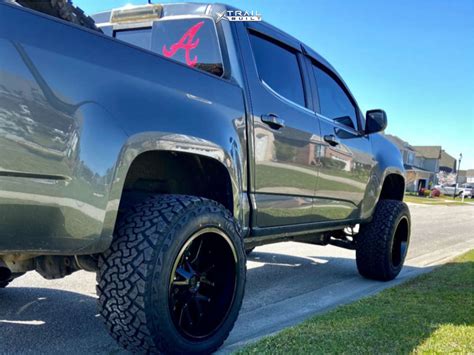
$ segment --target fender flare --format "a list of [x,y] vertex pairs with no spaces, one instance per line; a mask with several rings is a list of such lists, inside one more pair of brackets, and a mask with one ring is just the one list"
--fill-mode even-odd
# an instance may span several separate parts
[[245,225],[243,209],[245,193],[242,193],[243,171],[241,162],[233,158],[233,154],[222,147],[212,142],[196,137],[187,135],[162,132],[144,132],[132,136],[127,140],[122,149],[115,165],[113,179],[111,183],[99,249],[106,250],[112,241],[114,228],[118,215],[118,210],[123,189],[126,177],[131,166],[135,159],[142,154],[147,152],[160,151],[175,152],[193,154],[213,159],[222,164],[228,173],[230,178],[233,198],[234,215],[241,224]]

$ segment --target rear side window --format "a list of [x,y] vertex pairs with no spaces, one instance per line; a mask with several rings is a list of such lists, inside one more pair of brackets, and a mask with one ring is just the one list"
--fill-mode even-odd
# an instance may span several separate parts
[[323,70],[317,66],[313,64],[313,71],[316,79],[319,97],[320,109],[320,113],[326,117],[357,130],[357,116],[355,107],[349,97],[339,83]]
[[212,73],[219,76],[223,75],[223,70],[222,59],[214,21],[209,18],[188,18],[184,19],[165,19],[157,21],[153,24],[152,50],[168,58],[174,59],[191,67],[198,68]]
[[270,87],[273,91],[287,99],[301,106],[305,106],[305,100],[302,79],[298,59],[296,53],[285,47],[251,32],[249,34],[252,48],[258,72],[261,80]]
[[196,68],[207,71],[218,76],[223,75],[223,69],[222,58],[215,25],[213,20],[209,18],[204,18],[166,18],[153,22],[153,28],[147,28],[123,30],[115,31],[116,38],[157,53],[163,56],[180,62],[190,67]]
[[115,38],[132,44],[142,48],[149,49],[151,48],[151,35],[152,33],[151,28],[145,28],[141,29],[125,30],[115,31]]

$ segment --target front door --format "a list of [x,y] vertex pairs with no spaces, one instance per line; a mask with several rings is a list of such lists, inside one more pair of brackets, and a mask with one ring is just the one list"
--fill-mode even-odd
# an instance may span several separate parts
[[319,177],[315,195],[314,208],[321,220],[330,221],[353,219],[359,218],[367,186],[369,182],[371,171],[375,163],[372,154],[370,138],[362,133],[361,115],[357,105],[345,86],[331,70],[312,60],[310,65],[317,88],[315,95],[319,107],[317,115],[320,121],[321,131],[321,143],[318,149],[318,155]]
[[304,80],[302,56],[297,42],[276,33],[268,25],[251,23],[241,26],[239,36],[244,64],[249,88],[252,113],[251,130],[251,139],[253,146],[252,177],[253,181],[251,195],[256,208],[254,226],[263,227],[313,222],[312,200],[317,180],[317,154],[316,150],[319,134],[319,126],[314,113],[311,109],[308,84]]

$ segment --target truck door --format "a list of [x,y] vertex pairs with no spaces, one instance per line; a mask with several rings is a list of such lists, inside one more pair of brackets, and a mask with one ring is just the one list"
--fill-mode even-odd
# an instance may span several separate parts
[[312,107],[309,84],[304,78],[305,69],[299,43],[283,35],[262,23],[235,24],[239,31],[239,39],[243,63],[245,69],[250,97],[252,116],[250,124],[251,158],[250,164],[251,178],[251,194],[255,210],[253,226],[264,227],[312,222],[314,218],[312,206],[312,201],[317,179],[317,157],[316,148],[319,141],[319,126]]
[[315,194],[314,209],[324,220],[330,221],[360,218],[359,217],[367,186],[369,182],[370,174],[375,162],[372,156],[370,137],[363,134],[361,113],[355,101],[344,84],[332,70],[315,60],[309,62],[317,90],[313,96],[316,100],[317,114],[320,122],[322,139],[321,144],[318,148],[318,156],[319,176]]

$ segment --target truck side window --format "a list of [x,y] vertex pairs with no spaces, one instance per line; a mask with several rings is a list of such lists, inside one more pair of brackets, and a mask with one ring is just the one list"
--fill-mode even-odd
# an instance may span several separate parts
[[151,28],[144,28],[140,29],[126,30],[115,31],[115,38],[129,43],[145,49],[150,49],[151,41]]
[[249,35],[256,64],[260,79],[268,86],[279,95],[301,106],[305,107],[305,99],[301,73],[296,53],[289,49],[257,34],[250,32]]
[[153,27],[152,46],[152,50],[168,58],[176,60],[188,66],[203,70],[219,76],[223,75],[223,62],[214,21],[210,18],[200,17],[192,18],[165,18],[154,22]]
[[357,129],[357,117],[356,110],[351,100],[342,87],[330,75],[320,68],[313,64],[313,70],[316,80],[319,96],[320,110],[322,115],[339,123],[346,125],[353,129]]
[[197,68],[219,76],[223,75],[223,62],[214,22],[211,18],[203,17],[175,18],[171,17],[154,21],[152,28],[135,28],[123,30],[115,30],[114,37],[118,39],[154,52],[165,57],[178,61],[190,67]]

